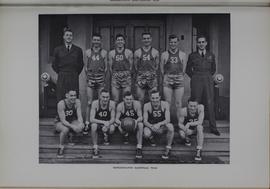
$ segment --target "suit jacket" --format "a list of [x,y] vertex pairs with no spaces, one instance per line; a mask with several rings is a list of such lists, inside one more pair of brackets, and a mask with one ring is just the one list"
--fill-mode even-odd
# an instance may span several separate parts
[[82,49],[79,47],[73,44],[72,43],[71,49],[68,51],[65,45],[62,45],[55,48],[54,51],[52,65],[53,70],[57,73],[64,72],[70,72],[77,73],[78,75],[80,74],[82,70],[84,65],[83,60],[83,56]]
[[215,55],[213,53],[206,51],[206,53],[204,57],[202,57],[197,51],[190,54],[188,59],[186,71],[187,75],[191,78],[193,75],[198,74],[213,75],[216,71]]

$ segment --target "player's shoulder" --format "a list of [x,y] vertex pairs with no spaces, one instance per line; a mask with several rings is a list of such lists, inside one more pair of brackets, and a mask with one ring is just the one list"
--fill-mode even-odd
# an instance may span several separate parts
[[199,104],[198,107],[199,112],[200,111],[204,110],[204,105],[203,104]]
[[109,51],[109,55],[112,56],[114,56],[116,51],[114,50],[116,49],[113,49]]
[[103,49],[101,49],[101,54],[106,55],[107,54],[107,50]]
[[141,55],[142,52],[141,47],[139,48],[134,51],[134,55],[138,55],[137,56]]
[[154,54],[158,54],[159,52],[156,48],[152,47],[152,53]]
[[162,52],[161,56],[163,57],[167,57],[169,54],[170,53],[166,50],[167,51]]
[[144,109],[150,109],[151,105],[151,104],[152,103],[148,102],[144,104]]
[[109,102],[109,106],[111,107],[115,107],[116,104],[115,101],[111,100]]
[[90,57],[92,52],[91,47],[90,49],[86,49],[85,52],[86,56],[89,58]]
[[133,102],[135,107],[138,108],[136,107],[141,107],[141,105],[140,101],[136,100],[133,101],[135,102]]
[[182,107],[184,108],[181,108],[180,112],[181,116],[185,117],[187,114],[187,107]]
[[126,48],[125,49],[125,53],[128,54],[132,54],[132,51],[130,49]]
[[81,103],[80,99],[77,98],[75,101],[76,105],[77,104]]
[[122,109],[124,106],[124,102],[123,101],[118,104],[117,105],[117,109]]
[[161,100],[163,101],[161,101],[161,106],[164,107],[168,107],[169,105],[170,104],[166,101]]
[[64,107],[65,105],[64,99],[62,100],[60,100],[57,104],[58,107]]
[[92,107],[97,107],[99,103],[99,100],[94,100],[92,103]]
[[179,51],[179,56],[186,56],[186,53],[184,51],[180,50]]

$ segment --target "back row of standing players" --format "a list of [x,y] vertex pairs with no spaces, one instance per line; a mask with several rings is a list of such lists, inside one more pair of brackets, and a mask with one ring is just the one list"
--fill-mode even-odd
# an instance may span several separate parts
[[[186,54],[178,48],[179,38],[175,35],[169,35],[169,50],[162,53],[160,58],[158,50],[151,46],[152,38],[151,33],[143,33],[142,38],[143,46],[135,51],[133,55],[131,50],[125,48],[125,38],[122,34],[116,35],[115,42],[115,49],[108,52],[101,47],[101,36],[97,34],[92,35],[92,48],[86,50],[87,62],[85,69],[87,77],[87,90],[88,104],[86,112],[86,129],[90,124],[93,143],[93,157],[99,157],[99,153],[97,141],[97,129],[101,128],[104,134],[104,143],[109,144],[109,134],[113,134],[116,126],[124,137],[124,141],[127,142],[128,133],[121,127],[121,119],[127,117],[131,117],[135,119],[136,130],[137,134],[137,147],[136,158],[142,158],[142,140],[143,136],[149,139],[152,145],[154,145],[154,136],[167,131],[167,145],[162,158],[167,159],[169,156],[174,132],[174,128],[170,121],[170,107],[173,97],[175,98],[180,136],[185,139],[186,146],[191,144],[187,136],[197,132],[197,151],[195,159],[200,160],[203,140],[202,122],[204,118],[204,110],[203,105],[198,105],[199,98],[192,98],[188,103],[188,108],[182,108],[181,102],[184,91],[184,75],[187,61]],[[197,42],[198,48],[202,50],[199,58],[203,58],[206,54],[206,48],[207,43],[205,36],[199,36]],[[72,91],[68,91],[65,99],[58,103],[63,104],[61,109],[65,116],[71,116],[66,114],[66,109],[70,112],[72,105],[68,105],[70,96],[72,96]],[[104,90],[106,74],[109,68],[111,75],[111,92],[113,101],[109,100],[110,95],[108,91]],[[158,84],[157,73],[160,67],[161,76],[163,83],[163,92],[165,101],[161,101],[161,96],[157,90]],[[132,93],[131,95],[132,73],[134,67],[136,75],[135,87],[137,96],[139,101],[134,100]],[[58,154],[63,154],[63,137],[60,132],[60,146]],[[144,98],[148,91],[150,94],[150,102],[144,105]],[[197,67],[203,67],[203,69],[211,69],[212,63],[210,60],[210,64],[201,65],[197,65]],[[93,97],[96,90],[99,95],[99,100],[93,101]],[[123,94],[123,102],[119,103],[121,91]],[[193,69],[196,71],[196,57],[195,55]],[[65,126],[61,121],[61,117],[58,110],[60,119],[58,125]],[[214,134],[219,134],[215,127]],[[143,117],[141,109],[143,103]],[[210,59],[215,57],[210,54]],[[117,106],[115,118],[115,106]],[[64,129],[57,129],[61,132]],[[200,89],[204,87],[198,86]],[[73,107],[77,107],[75,103]]]

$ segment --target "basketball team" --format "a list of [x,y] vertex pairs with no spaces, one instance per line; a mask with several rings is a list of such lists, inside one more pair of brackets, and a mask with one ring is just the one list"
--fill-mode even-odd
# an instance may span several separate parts
[[[161,157],[167,160],[170,156],[175,130],[177,131],[186,146],[191,146],[191,136],[196,135],[197,145],[194,159],[198,161],[202,160],[202,152],[204,137],[203,127],[204,113],[204,107],[207,106],[210,132],[218,137],[220,134],[216,127],[216,123],[214,111],[214,85],[213,76],[216,72],[215,55],[206,49],[207,43],[206,37],[202,35],[197,37],[197,51],[192,53],[188,56],[178,48],[180,40],[177,35],[168,35],[168,50],[162,53],[151,46],[152,38],[150,31],[141,34],[142,47],[133,52],[125,47],[125,36],[118,33],[115,37],[115,49],[108,52],[102,48],[102,38],[100,34],[93,34],[91,38],[91,47],[83,53],[80,47],[73,44],[73,33],[69,28],[65,28],[63,34],[64,44],[54,49],[52,68],[58,75],[56,88],[58,117],[56,123],[56,130],[60,135],[60,142],[57,154],[58,158],[64,156],[64,144],[66,137],[72,142],[72,135],[82,132],[87,135],[90,131],[93,145],[92,158],[100,158],[98,139],[98,131],[102,133],[104,145],[110,145],[112,136],[117,129],[121,133],[124,144],[128,144],[131,135],[137,135],[136,158],[143,158],[143,141],[149,142],[151,146],[155,146],[161,136],[166,134],[166,144],[164,152]],[[87,78],[87,100],[86,117],[84,122],[81,111],[81,103],[78,97],[79,93],[79,76],[84,68]],[[184,77],[186,73],[190,78],[191,93],[186,107],[182,107],[182,99],[184,92]],[[171,106],[175,106],[178,124],[174,126],[170,119]],[[87,62],[84,66],[83,56],[86,56]],[[105,80],[109,74],[109,83]],[[106,86],[107,82],[112,86]],[[93,98],[98,95],[98,99]],[[163,96],[160,95],[163,90]],[[134,95],[131,91],[135,91]]]

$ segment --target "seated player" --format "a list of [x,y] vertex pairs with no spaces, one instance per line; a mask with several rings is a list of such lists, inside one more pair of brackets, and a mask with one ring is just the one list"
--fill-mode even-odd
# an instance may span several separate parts
[[[142,140],[143,132],[142,113],[141,106],[139,101],[134,100],[132,94],[128,91],[123,94],[123,102],[119,103],[117,107],[116,114],[115,122],[120,132],[124,137],[124,143],[128,144],[128,138],[130,133],[132,132],[136,132],[137,142],[136,158],[142,158]],[[125,125],[122,125],[124,119],[127,119],[125,118],[130,118],[134,120],[135,124],[134,130],[130,132],[125,129]]]
[[79,99],[77,99],[76,92],[76,90],[70,90],[65,94],[66,98],[64,99],[59,101],[57,105],[57,109],[58,115],[56,123],[56,131],[60,133],[60,142],[58,150],[57,157],[63,157],[64,153],[64,141],[66,136],[69,135],[72,137],[72,132],[78,133],[81,132],[84,127],[83,120],[81,112],[81,104]]
[[98,100],[93,101],[91,108],[90,114],[91,134],[93,145],[93,158],[98,158],[99,156],[98,143],[97,145],[98,138],[98,134],[96,130],[101,129],[104,135],[104,143],[105,145],[109,145],[109,134],[113,133],[115,129],[113,124],[115,119],[115,102],[110,100],[110,95],[108,91],[104,89],[102,89],[100,93],[99,98]]
[[153,146],[155,145],[154,138],[156,135],[160,135],[164,133],[165,132],[167,132],[167,144],[165,152],[162,156],[163,159],[168,159],[170,154],[171,147],[174,135],[174,128],[172,124],[170,122],[170,113],[169,104],[165,101],[161,101],[161,98],[159,92],[155,90],[153,90],[150,95],[150,102],[146,103],[144,106],[143,118],[145,127],[144,128],[144,137],[150,139],[151,145]]
[[191,135],[196,134],[197,136],[197,147],[195,159],[199,161],[202,160],[201,154],[202,150],[204,137],[202,124],[204,119],[204,106],[200,104],[194,99],[190,98],[188,101],[188,106],[184,108],[182,108],[180,112],[179,125],[179,133],[181,138],[185,140],[185,144],[189,146],[191,145],[190,138]]

